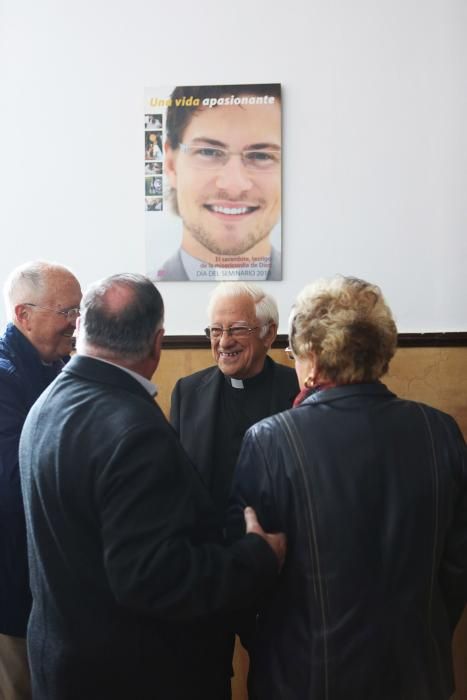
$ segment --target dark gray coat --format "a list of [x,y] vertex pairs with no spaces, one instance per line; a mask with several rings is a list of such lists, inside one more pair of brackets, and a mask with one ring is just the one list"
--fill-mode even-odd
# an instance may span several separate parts
[[34,700],[157,700],[218,699],[229,672],[218,659],[218,638],[225,633],[216,618],[222,610],[235,610],[253,600],[274,576],[277,566],[270,547],[257,535],[249,535],[231,549],[223,547],[214,528],[210,499],[172,429],[147,391],[122,369],[88,357],[76,356],[33,407],[24,426],[20,446],[20,466],[26,516],[33,605],[28,630],[28,650],[31,668]]
[[235,474],[236,508],[246,502],[256,508],[264,528],[284,530],[288,537],[288,557],[275,591],[260,607],[251,665],[250,700],[445,700],[452,694],[451,634],[467,599],[467,452],[462,435],[452,417],[425,405],[399,399],[380,383],[335,387],[312,394],[300,406],[254,425],[246,435]]

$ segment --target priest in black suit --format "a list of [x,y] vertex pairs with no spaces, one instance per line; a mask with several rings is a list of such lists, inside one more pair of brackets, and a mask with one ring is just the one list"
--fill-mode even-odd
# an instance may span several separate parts
[[206,331],[217,366],[197,372],[178,381],[172,394],[170,417],[184,447],[193,461],[216,504],[219,518],[222,519],[229,495],[233,472],[244,434],[251,425],[266,417],[290,408],[299,390],[296,374],[294,370],[274,362],[267,354],[277,334],[278,310],[275,300],[256,285],[239,282],[218,284],[213,293],[208,308],[209,324]]

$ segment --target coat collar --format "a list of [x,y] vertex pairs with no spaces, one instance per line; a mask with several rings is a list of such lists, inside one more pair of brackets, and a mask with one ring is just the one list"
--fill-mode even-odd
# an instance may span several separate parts
[[[272,387],[270,412],[273,413],[277,403],[283,395],[283,388],[277,370],[277,365],[269,355],[266,355],[262,373],[266,367],[271,373],[271,383]],[[217,367],[213,367],[211,372],[206,373],[206,375],[200,383],[197,390],[202,392],[206,390],[212,391],[216,401],[223,386],[225,381],[225,376]],[[291,396],[291,403],[292,403],[294,396]]]
[[123,389],[140,396],[153,403],[153,399],[142,385],[128,373],[113,364],[101,362],[97,359],[87,356],[75,355],[65,367],[63,371],[91,381]]
[[301,403],[299,407],[318,403],[328,403],[342,399],[347,398],[363,396],[383,397],[387,398],[396,396],[383,384],[379,381],[368,383],[363,383],[343,385],[320,390],[310,395]]
[[[190,433],[197,445],[195,450],[199,455],[198,460],[200,464],[211,465],[214,445],[214,435],[216,428],[216,413],[218,409],[221,391],[225,381],[225,375],[216,367],[212,367],[201,380],[196,390],[198,398],[196,404],[198,409],[192,419],[192,429]],[[292,381],[288,369],[277,364],[268,354],[265,360],[271,371],[271,395],[268,416],[291,407],[293,400],[298,392],[298,383]],[[284,398],[288,393],[290,401],[288,406]],[[203,440],[199,441],[199,435],[203,435]]]
[[46,366],[41,360],[40,356],[37,350],[27,338],[13,323],[9,322],[3,335],[0,340],[0,347],[13,358],[17,354],[21,356],[29,365],[40,367],[55,367],[55,374],[61,369],[64,363],[68,359],[68,355],[62,360],[58,360]]

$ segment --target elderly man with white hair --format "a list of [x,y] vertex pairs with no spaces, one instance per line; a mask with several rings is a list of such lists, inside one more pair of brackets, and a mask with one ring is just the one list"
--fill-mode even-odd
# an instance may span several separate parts
[[70,271],[61,265],[40,261],[27,263],[13,270],[4,285],[5,301],[10,321],[0,339],[0,698],[7,700],[26,700],[31,697],[26,648],[26,628],[31,605],[28,577],[25,525],[18,462],[18,447],[21,430],[29,410],[37,398],[61,370],[72,348],[72,339],[79,310],[81,291],[78,281]]
[[[267,354],[276,337],[278,324],[278,309],[274,298],[256,285],[242,282],[220,283],[214,290],[208,306],[209,326],[204,330],[211,343],[212,355],[217,365],[195,373],[178,381],[172,394],[171,421],[179,435],[182,444],[194,463],[211,495],[219,522],[223,522],[231,486],[232,477],[244,434],[250,426],[262,419],[290,408],[300,389],[293,369],[276,363]],[[225,666],[230,669],[234,643],[234,629],[241,634],[243,643],[247,645],[251,632],[248,619],[237,615],[234,621],[226,621],[224,644]],[[226,691],[221,700],[230,699],[230,679],[226,677]]]
[[293,369],[275,363],[267,354],[276,337],[278,324],[278,309],[274,298],[256,285],[242,282],[220,283],[214,290],[208,306],[209,324],[204,332],[210,338],[212,354],[217,366],[197,372],[178,381],[172,394],[171,421],[178,433],[182,443],[201,475],[211,494],[221,519],[227,503],[233,471],[244,434],[251,425],[266,417],[290,408],[299,389]]

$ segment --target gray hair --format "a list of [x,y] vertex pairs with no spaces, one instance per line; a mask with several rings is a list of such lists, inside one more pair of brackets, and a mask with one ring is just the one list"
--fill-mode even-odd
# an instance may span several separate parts
[[391,312],[378,286],[357,278],[338,276],[328,279],[321,279],[303,289],[293,307],[289,321],[289,343],[295,355],[302,358],[314,353],[318,368],[326,379],[340,384],[375,381],[387,371],[397,346],[397,329]]
[[151,351],[155,336],[162,326],[164,319],[164,309],[162,297],[152,281],[140,274],[124,273],[111,276],[95,283],[88,288],[83,297],[81,304],[81,319],[77,346],[79,352],[85,351],[86,344],[100,351],[103,357],[137,362],[147,357]]
[[3,290],[5,305],[8,317],[12,319],[14,315],[14,309],[16,305],[30,301],[38,302],[46,294],[48,281],[52,273],[62,273],[74,276],[72,272],[67,268],[60,264],[51,262],[38,260],[25,263],[17,267],[10,273],[5,282]]
[[[255,306],[255,311],[258,322],[261,326],[266,326],[270,323],[274,323],[278,327],[279,317],[277,304],[274,298],[270,295],[266,293],[257,285],[244,282],[226,282],[218,285],[214,290],[211,295],[207,310],[209,321],[211,321],[213,308],[216,302],[221,298],[247,296],[251,298]],[[268,329],[266,327],[261,329],[260,338],[266,334]]]

